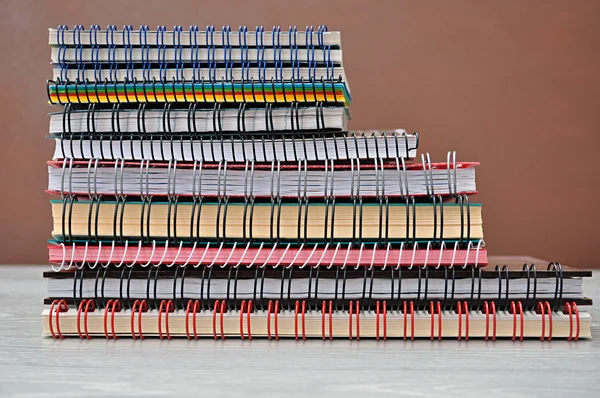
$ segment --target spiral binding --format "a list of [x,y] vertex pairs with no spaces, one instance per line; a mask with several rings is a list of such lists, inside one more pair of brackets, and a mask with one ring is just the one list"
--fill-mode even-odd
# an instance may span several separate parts
[[[185,46],[206,47],[210,46],[210,42],[221,42],[225,41],[230,45],[241,48],[259,46],[269,46],[274,45],[294,48],[314,45],[315,38],[318,48],[327,48],[325,37],[330,32],[326,24],[318,26],[316,32],[314,26],[307,26],[303,31],[294,26],[290,26],[287,33],[281,34],[281,26],[274,26],[271,33],[265,33],[265,26],[257,26],[254,31],[250,30],[250,35],[254,34],[258,36],[253,41],[249,36],[249,27],[240,25],[236,33],[230,26],[224,26],[219,33],[214,26],[207,26],[205,31],[199,30],[198,26],[192,25],[186,30],[176,24],[170,32],[163,26],[158,26],[156,31],[151,31],[148,25],[142,25],[138,30],[134,30],[126,24],[120,32],[114,25],[107,26],[106,30],[102,30],[99,25],[91,25],[87,36],[83,25],[78,25],[73,29],[78,31],[78,36],[69,35],[69,28],[65,25],[60,25],[57,29],[51,32],[51,43],[56,40],[56,45],[73,46],[77,42],[84,47],[91,46],[107,46],[111,43],[117,46],[124,46],[128,44],[135,46],[158,46],[160,40],[166,46]],[[125,41],[124,33],[131,35]]]
[[[444,333],[444,319],[457,317],[456,339],[468,341],[470,337],[469,314],[479,314],[469,309],[468,301],[458,302],[455,311],[445,313],[442,318],[441,305],[438,301],[431,303],[429,310],[424,313],[430,313],[430,340],[442,340]],[[415,340],[415,309],[414,302],[404,302],[402,310],[388,311],[385,303],[377,301],[375,313],[375,340],[390,338],[387,327],[391,319],[403,319],[403,333],[395,338]],[[184,322],[186,338],[196,340],[201,337],[197,331],[197,315],[208,311],[212,313],[212,338],[225,340],[224,316],[231,311],[225,300],[215,302],[211,309],[201,309],[199,300],[189,302],[185,312]],[[553,321],[552,314],[569,314],[569,334],[565,339],[575,341],[579,340],[581,327],[578,306],[574,303],[565,303],[563,312],[551,311],[549,302],[539,302],[537,313],[540,315],[541,331],[540,340],[550,341],[552,337]],[[115,324],[115,314],[124,310],[119,300],[109,300],[106,307],[98,312],[103,316],[103,333],[106,339],[117,339]],[[361,314],[374,314],[369,310],[365,311],[358,302],[349,302],[347,314],[348,318],[348,339],[361,340]],[[159,339],[172,339],[169,323],[169,314],[176,311],[172,300],[162,300],[156,315],[158,334]],[[266,312],[266,338],[278,340],[280,336],[278,318],[283,309],[277,300],[270,300]],[[69,311],[63,300],[55,300],[50,307],[48,318],[48,328],[52,337],[56,339],[63,339],[67,336],[60,331],[60,313]],[[239,336],[241,340],[247,339],[252,340],[251,320],[253,314],[257,313],[251,302],[243,301],[240,310],[232,310],[239,314]],[[510,311],[501,311],[512,315],[512,333],[511,340],[524,340],[525,317],[521,301],[512,301]],[[134,307],[128,310],[130,319],[130,332],[133,339],[144,339],[142,327],[142,314],[148,310],[145,300],[136,300]],[[88,339],[92,337],[88,328],[88,313],[95,312],[93,300],[85,300],[79,307],[76,318],[77,334],[81,339]],[[333,340],[333,302],[322,301],[320,308],[321,340]],[[497,316],[500,311],[495,309],[494,302],[485,301],[483,306],[485,318],[485,335],[482,339],[495,341],[497,337]],[[293,312],[294,326],[294,338],[306,340],[306,318],[307,312],[306,301],[296,301]],[[244,316],[247,326],[244,332]],[[137,313],[137,332],[135,319]],[[190,318],[193,325],[190,329]]]

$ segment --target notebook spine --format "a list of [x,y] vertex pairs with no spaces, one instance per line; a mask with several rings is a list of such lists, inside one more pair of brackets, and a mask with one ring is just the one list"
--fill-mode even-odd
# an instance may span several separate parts
[[[240,307],[230,308],[227,301],[215,301],[211,308],[203,309],[199,301],[189,301],[184,309],[178,309],[172,300],[162,300],[157,308],[151,309],[145,300],[136,300],[130,309],[124,309],[119,300],[109,300],[103,308],[97,308],[93,300],[81,300],[76,311],[77,335],[82,339],[91,339],[92,335],[88,329],[88,317],[90,313],[99,314],[103,320],[103,334],[106,339],[118,339],[115,324],[115,315],[127,310],[129,319],[129,329],[132,339],[145,339],[142,318],[147,317],[156,322],[157,338],[172,339],[169,323],[170,314],[184,310],[185,337],[190,340],[210,336],[216,340],[223,339],[232,334],[225,327],[225,317],[231,314],[239,317],[239,338],[251,340],[257,336],[252,334],[253,316],[263,315],[265,332],[260,335],[270,340],[279,340],[279,325],[278,318],[283,310],[277,300],[270,300],[266,310],[256,310],[251,301],[242,301]],[[405,302],[400,310],[388,310],[385,302],[377,302],[373,312],[371,309],[365,310],[358,301],[349,303],[348,311],[340,314],[347,317],[348,332],[346,337],[352,340],[361,340],[361,315],[375,315],[375,332],[366,336],[381,340],[388,340],[388,323],[393,319],[402,321],[403,333],[392,337],[407,340],[415,340],[415,319],[418,315],[429,314],[430,335],[425,338],[442,340],[444,333],[444,320],[451,325],[456,324],[455,333],[457,340],[469,340],[470,336],[469,317],[482,314],[485,318],[485,331],[482,339],[495,341],[498,336],[497,318],[500,311],[495,308],[494,302],[484,302],[483,311],[470,310],[468,301],[458,302],[454,310],[444,311],[439,301],[430,303],[429,309],[417,311],[413,302]],[[313,311],[307,307],[307,301],[296,301],[293,309],[294,329],[293,338],[305,340],[309,337],[319,337],[323,340],[333,340],[333,318],[341,313],[333,310],[333,301],[324,301],[314,311],[320,311],[320,336],[307,336],[307,314]],[[547,301],[538,303],[536,314],[540,314],[539,320],[541,329],[540,340],[550,341],[553,337],[553,316],[569,315],[569,333],[565,340],[579,340],[581,328],[578,306],[574,303],[566,303],[562,312],[551,310],[550,305]],[[525,338],[525,319],[532,318],[531,313],[526,314],[520,301],[511,301],[508,314],[512,315],[512,333],[504,336],[521,341]],[[69,311],[65,300],[55,300],[50,307],[47,326],[51,336],[56,339],[63,339],[67,336],[61,332],[60,314]],[[198,314],[212,313],[211,334],[200,335],[197,330]]]

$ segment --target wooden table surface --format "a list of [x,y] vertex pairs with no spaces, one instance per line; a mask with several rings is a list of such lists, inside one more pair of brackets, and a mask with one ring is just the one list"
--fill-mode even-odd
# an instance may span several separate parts
[[558,341],[455,341],[350,341],[344,340],[324,341],[212,340],[190,341],[183,339],[169,341],[120,339],[116,341],[99,338],[90,340],[68,339],[60,341],[41,337],[41,314],[46,285],[41,275],[47,266],[0,266],[0,397],[105,397],[116,396],[139,397],[153,396],[202,397],[358,397],[479,397],[600,397],[600,277],[598,273],[584,283],[584,292],[598,303],[591,309],[594,340],[574,342]]

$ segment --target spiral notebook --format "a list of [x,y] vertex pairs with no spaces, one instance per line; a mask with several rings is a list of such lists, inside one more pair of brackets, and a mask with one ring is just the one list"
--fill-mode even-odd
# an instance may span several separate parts
[[583,309],[592,302],[583,293],[583,280],[591,273],[531,258],[490,258],[484,241],[482,204],[477,203],[476,162],[459,162],[453,150],[437,164],[425,152],[417,159],[420,136],[402,129],[348,131],[351,97],[342,57],[341,34],[323,26],[285,29],[207,27],[140,29],[76,25],[72,30],[63,25],[48,32],[53,75],[46,85],[48,99],[58,110],[50,114],[49,138],[55,141],[53,160],[47,163],[53,227],[48,249],[52,270],[44,273],[47,283],[42,334],[56,338],[187,338],[394,339],[516,339],[590,338],[591,316]]
[[418,141],[418,134],[409,134],[399,129],[388,132],[375,131],[367,132],[351,132],[347,134],[327,137],[304,136],[300,138],[293,136],[277,138],[272,135],[266,136],[262,135],[240,138],[240,134],[222,134],[218,137],[181,136],[166,134],[155,137],[142,135],[136,137],[121,135],[117,139],[115,133],[104,134],[95,134],[85,138],[81,135],[76,137],[65,132],[61,132],[61,139],[56,137],[54,159],[112,159],[166,161],[239,162],[275,162],[321,161],[332,160],[339,161],[380,159],[387,158],[415,158]]

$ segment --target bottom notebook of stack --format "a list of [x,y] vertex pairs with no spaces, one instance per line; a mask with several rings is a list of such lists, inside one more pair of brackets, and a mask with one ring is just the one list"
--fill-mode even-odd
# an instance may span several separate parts
[[57,272],[45,272],[48,288],[43,315],[43,334],[58,338],[77,336],[81,338],[104,337],[158,338],[186,337],[190,339],[205,337],[218,339],[233,338],[351,339],[372,338],[378,339],[451,338],[515,339],[534,338],[549,340],[555,338],[574,340],[591,337],[591,316],[579,307],[592,304],[583,294],[582,279],[591,276],[591,272],[569,268],[552,262],[548,268],[541,260],[512,257],[497,258],[490,256],[489,263],[500,265],[475,268],[449,267],[378,267],[308,267],[304,269],[270,266],[253,268],[225,266],[199,267],[158,267],[100,267],[96,269],[74,268]]

